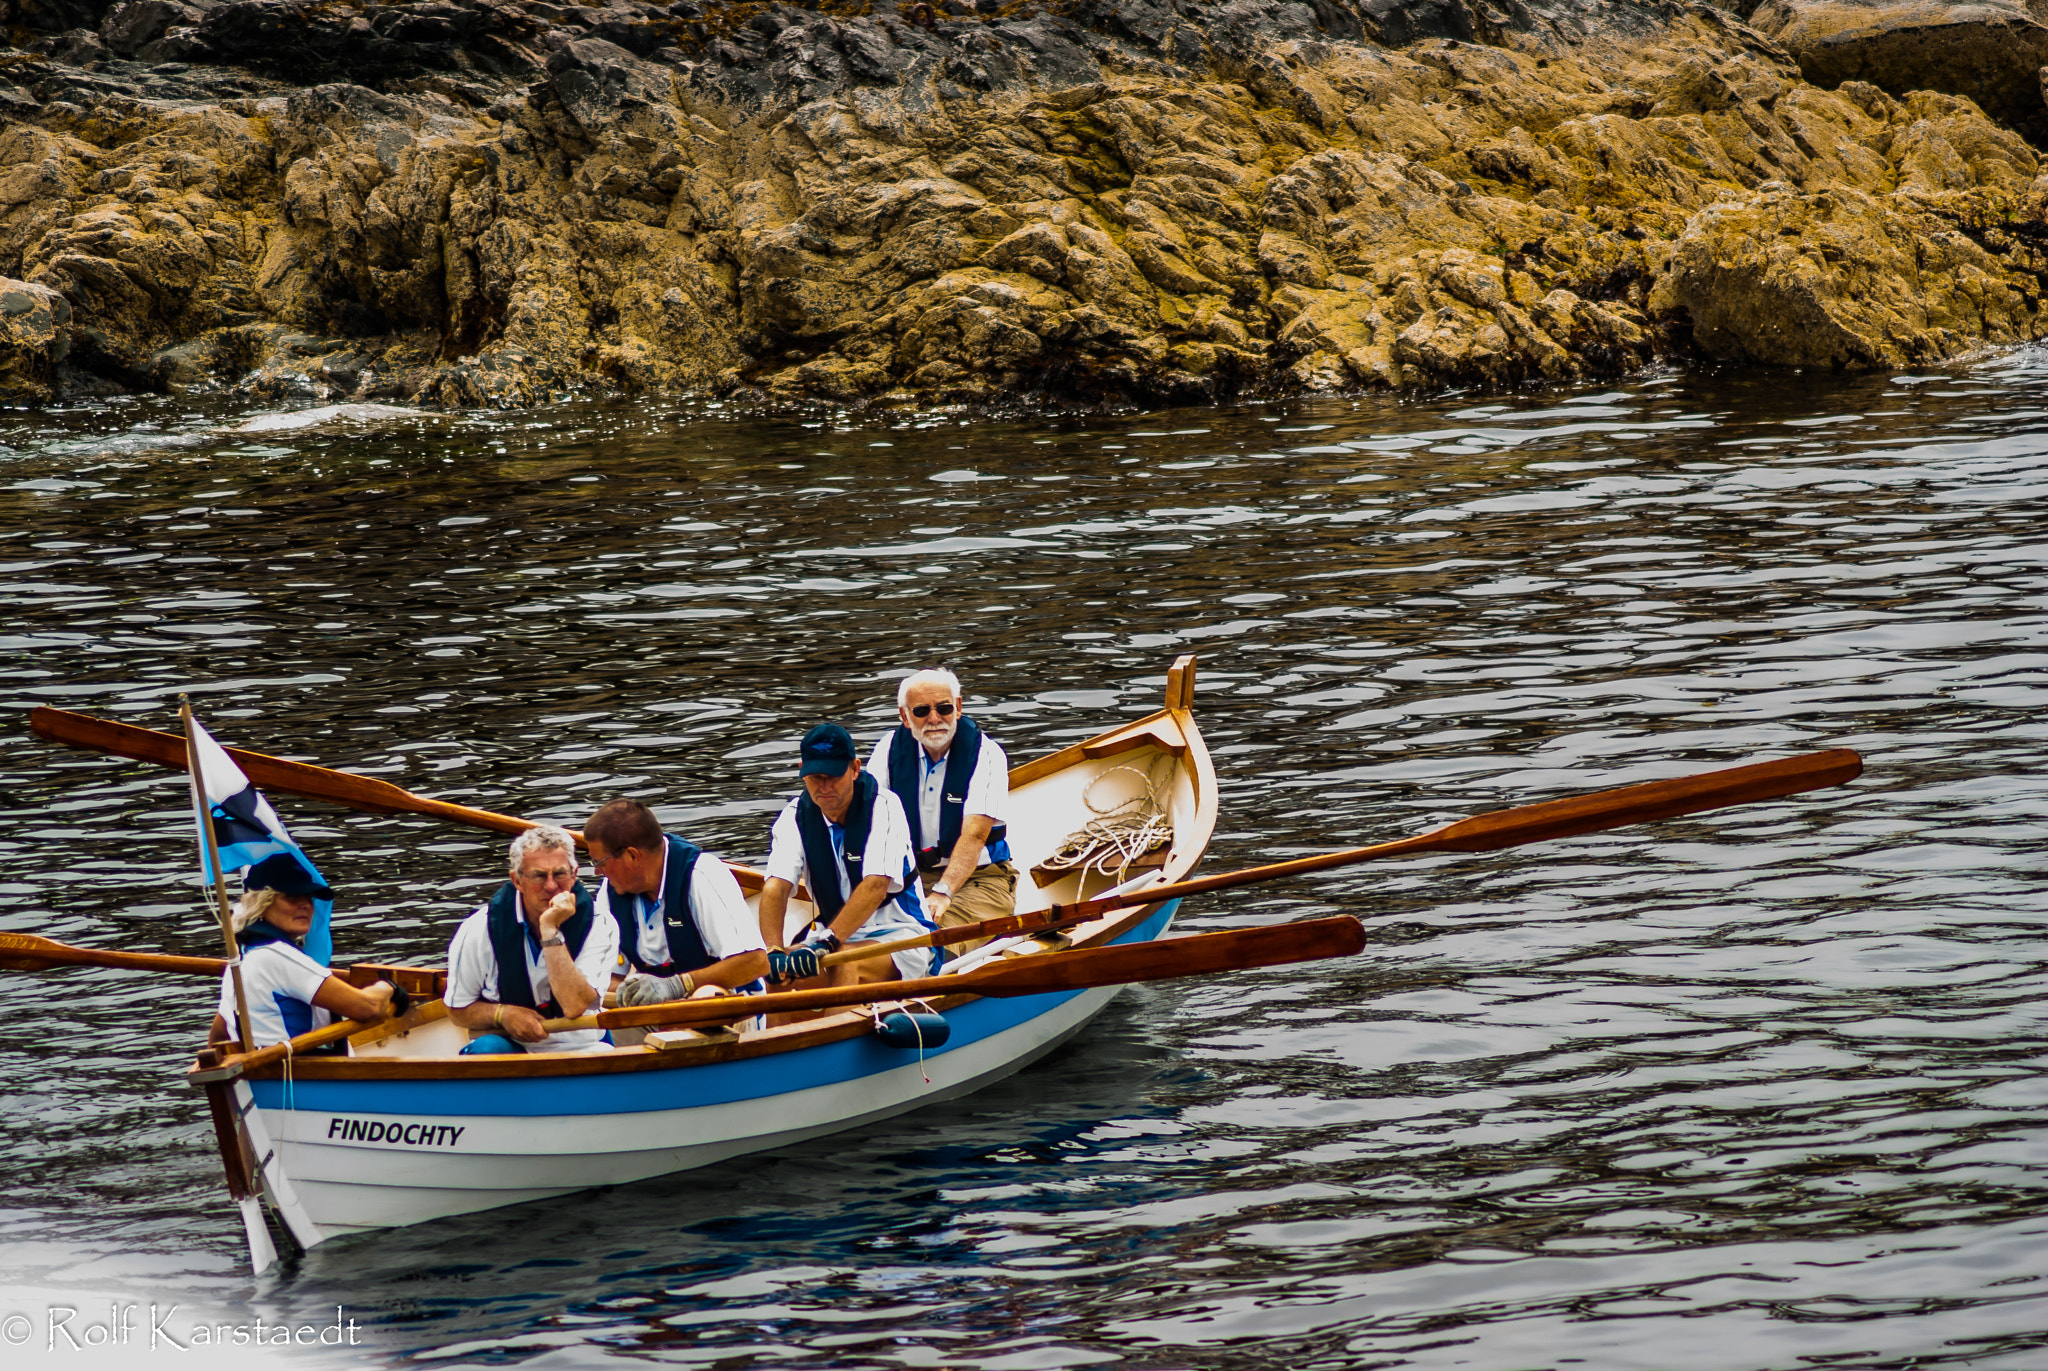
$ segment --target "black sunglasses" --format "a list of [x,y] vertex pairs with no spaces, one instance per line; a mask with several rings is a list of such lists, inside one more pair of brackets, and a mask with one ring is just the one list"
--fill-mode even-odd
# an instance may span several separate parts
[[941,719],[949,717],[955,712],[955,705],[951,702],[941,702],[936,704],[911,707],[910,712],[914,718],[924,719],[935,709]]

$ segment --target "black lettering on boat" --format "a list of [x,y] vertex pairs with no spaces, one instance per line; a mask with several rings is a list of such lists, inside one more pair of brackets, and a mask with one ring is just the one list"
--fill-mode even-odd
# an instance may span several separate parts
[[346,1116],[334,1116],[330,1121],[327,1137],[331,1140],[383,1143],[403,1146],[446,1148],[455,1146],[467,1126],[445,1125],[378,1120],[368,1120]]

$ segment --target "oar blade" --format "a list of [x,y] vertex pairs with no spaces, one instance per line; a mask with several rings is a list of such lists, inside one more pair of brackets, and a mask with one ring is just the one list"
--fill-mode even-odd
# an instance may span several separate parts
[[[254,784],[261,788],[337,802],[359,810],[377,813],[418,812],[426,802],[388,782],[233,748],[224,749]],[[174,735],[47,707],[37,707],[30,713],[30,731],[46,740],[181,769],[186,766],[185,741]]]
[[1387,845],[1415,850],[1490,851],[1544,840],[1576,836],[1780,797],[1850,781],[1862,773],[1862,758],[1852,750],[1838,749],[1822,752],[1479,815],[1403,843]]

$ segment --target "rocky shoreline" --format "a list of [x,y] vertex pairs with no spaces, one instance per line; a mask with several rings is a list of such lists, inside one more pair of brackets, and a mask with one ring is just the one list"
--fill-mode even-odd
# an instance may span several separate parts
[[119,391],[241,386],[254,395],[509,407],[585,390],[745,393],[773,401],[996,403],[1021,397],[1190,402],[1236,393],[1523,384],[1620,373],[1666,357],[1846,369],[1910,366],[2048,334],[2048,188],[2036,151],[2048,30],[2020,9],[1767,1],[1744,14],[1677,0],[1311,0],[1044,0],[818,4],[335,0],[0,0],[0,400],[32,404]]

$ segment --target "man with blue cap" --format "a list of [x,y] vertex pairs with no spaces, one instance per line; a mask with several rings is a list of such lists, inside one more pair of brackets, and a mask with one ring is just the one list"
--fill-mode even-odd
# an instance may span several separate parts
[[[843,985],[929,975],[938,969],[936,949],[922,948],[825,969],[819,959],[844,945],[917,936],[934,930],[922,906],[909,824],[899,799],[863,771],[851,736],[839,725],[826,723],[809,730],[800,747],[802,792],[775,819],[759,908],[761,933],[770,949],[770,979],[779,982],[824,977],[822,984]],[[808,888],[815,914],[794,930],[787,926],[790,895],[800,883]]]

